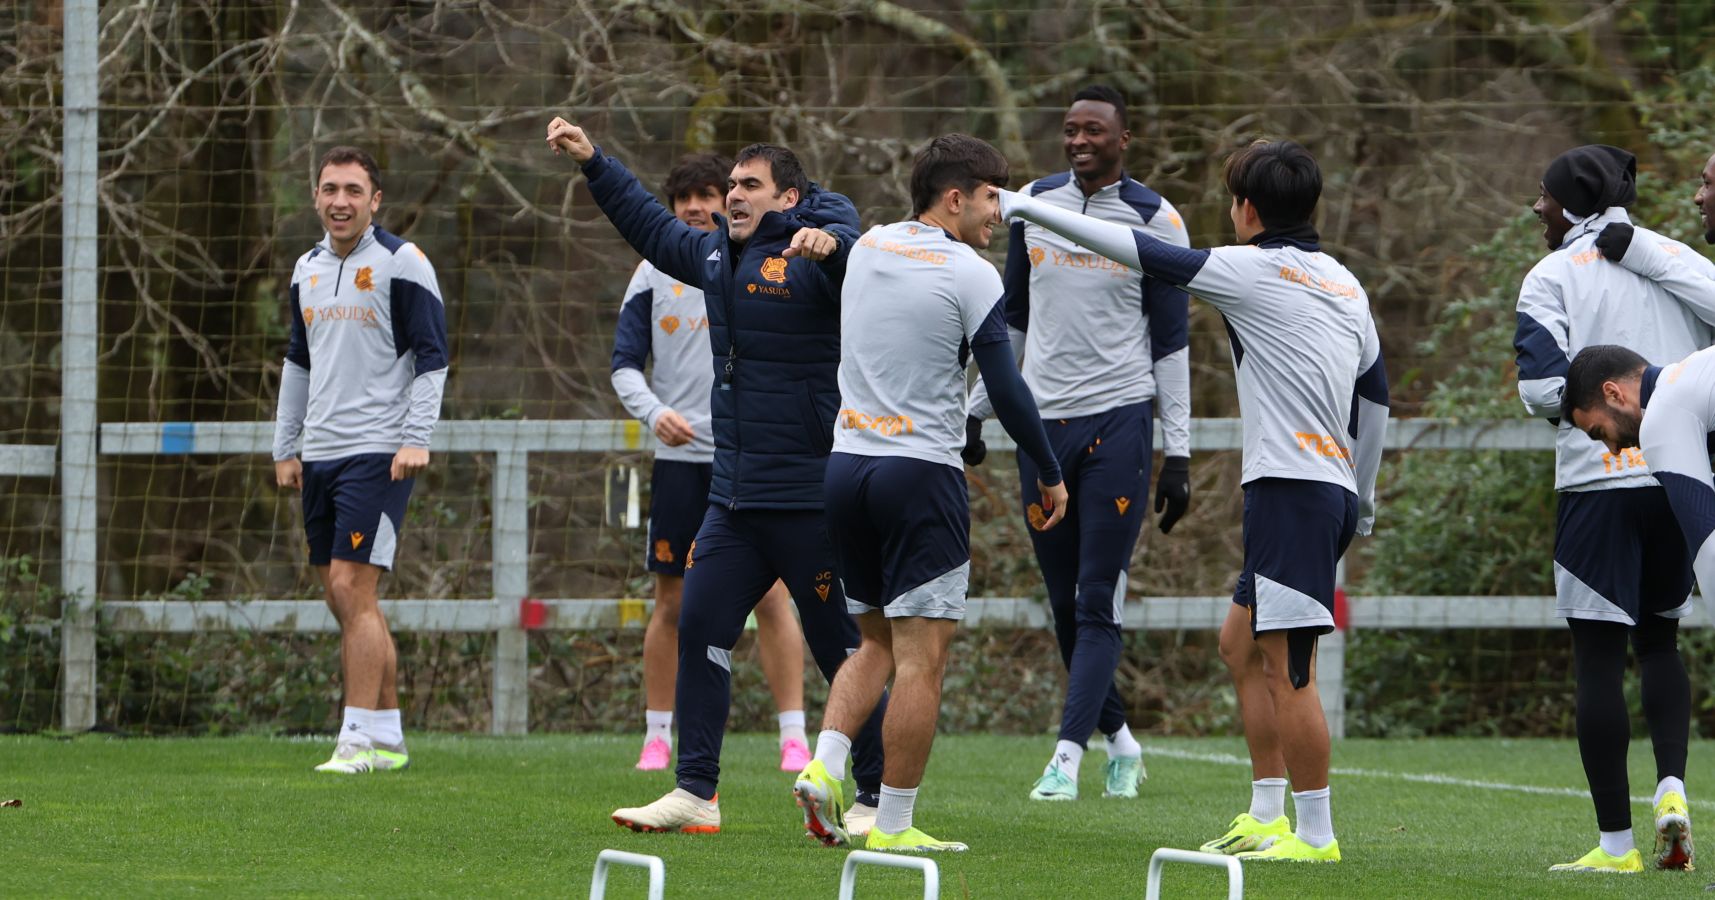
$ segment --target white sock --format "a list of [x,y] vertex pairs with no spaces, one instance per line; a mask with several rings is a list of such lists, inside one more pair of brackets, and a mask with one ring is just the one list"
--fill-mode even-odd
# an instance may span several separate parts
[[1610,832],[1606,831],[1600,832],[1600,848],[1609,855],[1615,857],[1621,857],[1631,852],[1635,847],[1632,829],[1628,828],[1622,831]]
[[1685,786],[1682,779],[1674,776],[1669,776],[1661,779],[1655,793],[1653,803],[1658,805],[1667,792],[1676,792],[1685,797]]
[[1252,782],[1253,791],[1249,815],[1258,821],[1264,823],[1271,822],[1284,815],[1285,794],[1288,783],[1285,778],[1263,778]]
[[800,709],[779,712],[777,716],[779,727],[779,741],[782,746],[788,741],[795,739],[807,744],[805,712]]
[[1296,835],[1307,844],[1319,848],[1325,847],[1334,840],[1330,806],[1330,788],[1325,788],[1301,792],[1293,792],[1294,810],[1298,820]]
[[895,788],[883,783],[880,789],[880,802],[874,827],[887,834],[899,834],[912,827],[914,804],[919,788],[903,789]]
[[1057,744],[1048,768],[1058,769],[1066,776],[1074,781],[1078,780],[1081,760],[1086,749],[1073,742],[1060,739]]
[[1128,725],[1122,724],[1119,730],[1111,734],[1106,735],[1107,745],[1107,751],[1110,758],[1119,757],[1136,757],[1141,756],[1142,749],[1140,744],[1131,733]]
[[370,711],[369,722],[365,729],[373,742],[395,746],[403,744],[401,711],[397,709]]
[[835,730],[823,729],[817,737],[814,758],[823,763],[831,777],[841,781],[845,778],[847,761],[851,751],[851,741],[849,737]]
[[370,710],[347,706],[343,710],[343,720],[337,739],[340,744],[358,744],[367,745],[371,743],[369,728]]
[[645,714],[646,726],[645,743],[655,739],[659,739],[667,743],[670,749],[672,744],[672,737],[671,726],[673,714],[671,710],[664,711],[650,710],[646,709]]

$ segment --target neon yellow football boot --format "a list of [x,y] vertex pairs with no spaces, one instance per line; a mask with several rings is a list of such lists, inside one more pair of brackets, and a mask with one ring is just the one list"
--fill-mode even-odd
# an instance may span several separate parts
[[877,828],[871,829],[866,839],[866,849],[873,851],[908,852],[963,852],[969,849],[965,843],[939,840],[928,835],[917,828],[911,827],[897,834],[888,834]]
[[798,806],[803,810],[803,820],[806,831],[826,846],[841,846],[849,843],[849,834],[846,830],[844,818],[845,800],[842,780],[833,778],[822,761],[813,759],[795,779],[792,790]]
[[1339,863],[1341,858],[1337,840],[1330,840],[1329,845],[1319,848],[1309,844],[1294,834],[1288,834],[1267,840],[1261,849],[1235,854],[1242,861]]
[[1598,847],[1575,861],[1551,866],[1549,872],[1588,872],[1618,874],[1640,873],[1644,871],[1641,853],[1635,848],[1620,857],[1611,856]]
[[1655,807],[1656,841],[1654,852],[1656,868],[1692,871],[1694,852],[1687,804],[1683,795],[1674,791],[1667,791]]
[[1229,831],[1222,836],[1203,844],[1199,849],[1206,853],[1230,855],[1261,849],[1267,840],[1289,835],[1293,832],[1288,819],[1284,814],[1267,823],[1261,822],[1247,813],[1241,813],[1232,821]]

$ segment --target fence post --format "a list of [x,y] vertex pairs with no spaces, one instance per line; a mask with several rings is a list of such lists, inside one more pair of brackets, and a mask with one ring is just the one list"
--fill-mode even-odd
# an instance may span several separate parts
[[97,357],[98,349],[97,136],[99,101],[98,78],[98,0],[65,0],[63,8],[64,82],[61,370],[61,586],[65,598],[61,614],[62,729],[79,732],[92,728],[97,720],[95,615],[97,562]]
[[504,449],[497,451],[492,490],[492,584],[501,624],[497,629],[495,655],[492,666],[492,710],[491,733],[498,735],[520,735],[528,732],[528,637],[519,620],[520,603],[528,595],[528,452]]

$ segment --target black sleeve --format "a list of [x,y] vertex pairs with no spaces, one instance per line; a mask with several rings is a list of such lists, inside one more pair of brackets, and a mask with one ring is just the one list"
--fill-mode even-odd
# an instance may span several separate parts
[[1022,450],[1037,466],[1041,482],[1047,486],[1060,484],[1062,476],[1058,462],[1052,451],[1032,393],[1018,370],[1009,339],[974,344],[971,351],[986,385],[997,418]]

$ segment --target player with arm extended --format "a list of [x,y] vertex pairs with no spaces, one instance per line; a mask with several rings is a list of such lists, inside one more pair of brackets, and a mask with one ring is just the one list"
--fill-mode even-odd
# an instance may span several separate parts
[[[1639,661],[1645,715],[1657,759],[1657,822],[1687,821],[1683,787],[1689,730],[1690,685],[1677,645],[1678,619],[1691,611],[1692,566],[1670,515],[1669,498],[1652,475],[1645,456],[1634,451],[1610,455],[1561,418],[1567,364],[1588,344],[1619,344],[1663,364],[1710,345],[1715,317],[1715,283],[1705,274],[1715,268],[1687,247],[1631,223],[1626,209],[1635,201],[1635,158],[1622,149],[1593,144],[1568,151],[1551,162],[1541,179],[1541,194],[1534,205],[1550,252],[1527,273],[1519,291],[1516,345],[1520,396],[1528,413],[1556,422],[1555,486],[1558,498],[1553,566],[1558,614],[1567,620],[1574,651],[1576,733],[1599,828],[1599,846],[1576,860],[1552,868],[1573,871],[1642,871],[1643,859],[1633,844],[1627,763],[1631,722],[1623,688],[1628,641]],[[1655,864],[1675,868],[1689,864],[1690,848],[1659,846]],[[1619,266],[1602,257],[1619,256]]]
[[[1389,411],[1385,370],[1367,295],[1353,274],[1323,250],[1311,221],[1321,189],[1321,173],[1310,153],[1293,141],[1258,142],[1230,156],[1223,171],[1239,246],[1192,250],[1168,244],[1144,232],[1070,212],[1022,195],[1002,191],[1002,215],[1032,221],[1105,256],[1202,297],[1222,313],[1231,337],[1243,434],[1244,564],[1220,640],[1221,655],[1233,674],[1254,776],[1251,809],[1237,817],[1227,835],[1202,845],[1204,850],[1254,860],[1339,861],[1329,802],[1329,736],[1315,682],[1316,637],[1332,630],[1336,566],[1354,534],[1370,534],[1375,514],[1374,490]],[[1283,810],[1288,776],[1299,821],[1294,833]]]
[[[597,205],[626,240],[662,273],[705,292],[714,380],[710,409],[715,450],[708,508],[687,556],[679,625],[679,672],[675,698],[680,744],[675,790],[647,806],[615,810],[615,822],[638,831],[713,833],[721,829],[717,792],[720,752],[730,705],[730,659],[747,616],[778,578],[791,591],[816,665],[829,681],[862,639],[856,624],[846,611],[824,518],[822,483],[838,408],[839,294],[847,254],[858,237],[856,210],[846,198],[814,186],[789,148],[758,143],[741,150],[728,178],[727,213],[708,233],[677,221],[622,165],[596,148],[581,128],[557,117],[548,128],[548,146],[577,160]],[[860,806],[874,811],[882,768],[879,725],[885,701],[857,736],[855,778]]]
[[[678,621],[686,555],[707,508],[714,447],[710,426],[709,399],[713,380],[704,292],[665,276],[646,260],[639,264],[626,290],[615,338],[611,383],[628,412],[653,430],[658,440],[652,469],[647,569],[654,574],[655,603],[644,637],[645,738],[636,769],[665,770],[672,745],[671,725],[678,656]],[[796,773],[809,759],[803,704],[803,638],[786,589],[778,580],[755,609],[762,665],[778,708],[780,769]],[[694,228],[712,232],[716,226],[715,214],[724,213],[726,180],[733,166],[730,158],[700,152],[681,159],[668,174],[664,190],[674,217]],[[643,370],[653,357],[652,375],[646,379]]]
[[[1122,651],[1121,620],[1130,564],[1147,514],[1154,414],[1161,418],[1165,454],[1155,494],[1160,530],[1167,533],[1189,506],[1189,431],[1188,298],[1180,287],[1098,256],[1040,225],[1012,222],[1005,266],[1005,313],[1013,345],[1074,500],[1064,528],[1029,532],[1047,591],[1068,684],[1057,743],[1028,797],[1038,800],[1075,800],[1080,764],[1093,730],[1106,736],[1105,797],[1135,798],[1144,772],[1141,747],[1131,733],[1114,679]],[[1037,201],[1144,231],[1177,246],[1189,246],[1184,224],[1171,203],[1124,172],[1124,152],[1130,140],[1125,101],[1113,88],[1094,84],[1077,92],[1063,119],[1063,147],[1071,170],[1035,180],[1020,190]],[[973,390],[965,459],[974,463],[982,459],[981,420],[989,411],[986,383]],[[1034,463],[1022,452],[1018,457],[1023,508],[1027,521],[1041,517]]]
[[849,607],[863,633],[863,643],[833,681],[815,757],[793,785],[807,831],[829,846],[846,844],[843,781],[853,733],[871,716],[890,677],[895,681],[884,724],[886,755],[878,816],[865,845],[873,851],[963,851],[966,845],[929,836],[913,824],[913,809],[935,732],[948,645],[965,607],[970,572],[968,495],[960,459],[966,419],[965,371],[972,357],[991,384],[991,396],[1002,423],[1038,468],[1044,530],[1054,527],[1067,512],[1067,493],[1032,396],[1016,368],[1002,314],[1000,277],[975,250],[986,248],[997,220],[997,188],[1006,184],[1009,165],[997,149],[971,136],[952,134],[936,138],[917,154],[911,176],[913,219],[870,229],[849,256],[841,307],[840,412],[825,480],[828,520]]
[[380,170],[367,151],[345,146],[330,149],[319,162],[312,196],[326,236],[296,263],[290,286],[292,320],[279,397],[272,453],[278,485],[300,490],[310,563],[318,570],[329,606],[340,625],[344,697],[343,719],[333,756],[316,771],[346,774],[403,769],[409,763],[398,706],[396,649],[377,600],[380,574],[393,568],[398,539],[415,476],[428,466],[431,435],[439,417],[449,361],[444,305],[434,270],[422,250],[372,222],[381,202]]

